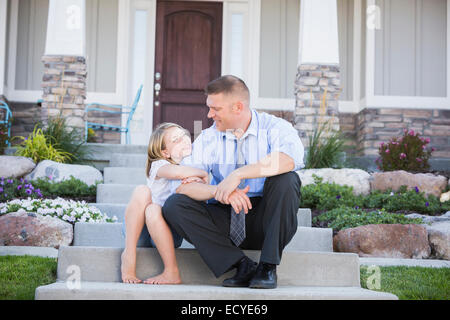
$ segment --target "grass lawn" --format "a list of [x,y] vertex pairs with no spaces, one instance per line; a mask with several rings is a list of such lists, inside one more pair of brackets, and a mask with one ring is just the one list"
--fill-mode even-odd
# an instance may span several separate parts
[[[413,267],[397,266],[399,267],[379,267],[380,273],[380,289],[375,290],[396,294],[400,300],[450,300],[450,268],[435,268]],[[368,289],[368,286],[376,284],[374,280],[375,274],[373,269],[370,269],[366,266],[361,266],[360,271],[361,286]]]
[[49,284],[55,282],[56,280],[57,263],[56,258],[47,258],[31,256],[0,256],[0,300],[34,300],[35,290],[39,286]]
[[[402,300],[450,300],[450,268],[395,267],[380,267],[379,270],[380,287],[379,291],[388,292],[395,294]],[[27,256],[0,256],[0,300],[30,300],[34,299],[35,289],[39,286],[49,284],[56,281],[56,276],[57,264],[56,259]],[[367,284],[376,284],[373,280],[375,275],[373,271],[366,266],[361,266],[360,272],[361,284],[362,288],[368,288]]]

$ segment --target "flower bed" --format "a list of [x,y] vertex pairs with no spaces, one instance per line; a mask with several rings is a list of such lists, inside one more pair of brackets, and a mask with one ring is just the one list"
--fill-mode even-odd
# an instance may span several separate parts
[[28,198],[26,199],[17,199],[11,200],[5,203],[0,203],[0,215],[2,215],[13,212],[34,212],[43,215],[47,215],[58,218],[64,221],[74,224],[77,222],[102,223],[107,222],[116,222],[118,217],[111,218],[104,214],[97,208],[89,205],[84,201],[80,201],[66,200],[61,198],[51,199],[34,199]]

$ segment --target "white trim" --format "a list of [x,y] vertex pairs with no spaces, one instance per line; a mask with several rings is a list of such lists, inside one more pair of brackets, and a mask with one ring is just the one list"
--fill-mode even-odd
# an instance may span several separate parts
[[7,10],[8,6],[7,0],[0,0],[0,95],[4,94],[5,86],[4,82],[6,63],[6,43],[7,35],[6,37],[7,27]]
[[361,62],[361,32],[362,32],[361,28],[362,16],[361,17],[362,0],[354,0],[353,28],[353,90],[353,94],[352,105],[351,109],[344,103],[339,103],[339,111],[346,112],[359,112],[359,103],[361,95],[361,73],[362,69]]
[[[364,99],[364,104],[360,104],[359,111],[365,108],[397,108],[401,109],[405,108],[412,109],[443,109],[450,110],[450,0],[447,0],[447,84],[447,97],[441,97],[407,96],[397,96],[375,95],[375,57],[376,47],[375,28],[366,28],[366,98]],[[375,0],[367,0],[367,8],[375,4]]]
[[[365,94],[366,100],[368,104],[373,104],[374,97],[375,83],[375,46],[376,42],[375,33],[375,28],[368,28],[367,25],[368,21],[366,17],[366,27],[365,25],[366,33],[366,63],[365,86],[365,90],[366,90]],[[367,10],[372,6],[376,5],[376,0],[367,0],[367,6],[365,12],[367,18]]]
[[248,56],[247,60],[249,63],[249,78],[248,85],[250,92],[251,101],[259,101],[260,97],[259,96],[260,78],[259,74],[260,70],[260,39],[261,7],[261,0],[254,0],[249,2],[248,9],[249,7],[249,37]]
[[19,4],[18,1],[10,1],[9,3],[11,6],[10,16],[9,35],[8,67],[8,82],[7,80],[8,87],[8,91],[5,90],[5,95],[8,99],[13,101],[12,96],[14,96],[15,90],[16,65],[17,43],[18,16],[18,9]]
[[283,98],[258,98],[255,102],[251,104],[251,107],[258,110],[263,110],[284,111],[290,111],[295,112],[295,99]]
[[[447,77],[446,81],[447,83],[447,98],[450,99],[450,0],[447,0],[447,57],[446,61],[447,71]],[[449,104],[450,106],[450,101]]]
[[405,108],[414,109],[450,109],[450,99],[448,98],[427,97],[411,96],[373,96],[370,101],[367,102],[367,108],[397,108],[401,109]]

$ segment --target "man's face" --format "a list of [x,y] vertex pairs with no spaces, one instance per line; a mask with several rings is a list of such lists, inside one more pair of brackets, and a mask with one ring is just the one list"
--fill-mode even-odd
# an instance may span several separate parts
[[235,129],[236,125],[235,121],[236,117],[232,107],[233,106],[233,102],[230,96],[220,93],[218,94],[212,94],[207,96],[206,105],[208,106],[209,110],[207,117],[211,118],[215,121],[216,127],[218,131],[225,131],[228,129]]

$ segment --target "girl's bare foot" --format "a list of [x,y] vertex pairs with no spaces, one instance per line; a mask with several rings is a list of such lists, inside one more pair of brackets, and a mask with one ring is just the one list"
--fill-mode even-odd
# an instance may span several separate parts
[[144,281],[145,284],[181,284],[181,279],[178,271],[171,272],[169,271],[164,271],[164,272],[154,277],[149,278]]
[[132,252],[131,250],[126,250],[126,249],[122,252],[121,259],[121,266],[122,280],[124,283],[128,283],[135,284],[140,283],[143,281],[136,277],[136,251]]

